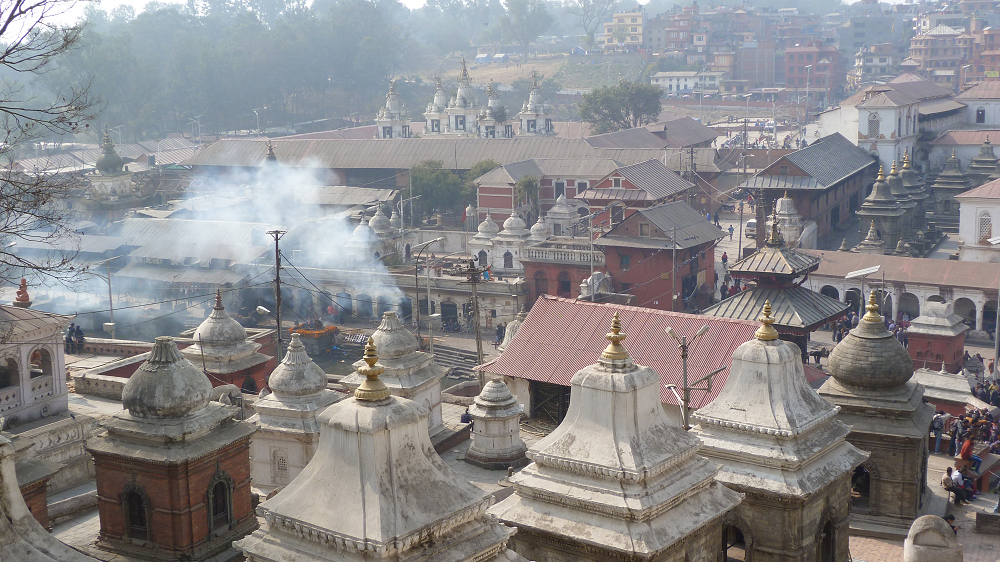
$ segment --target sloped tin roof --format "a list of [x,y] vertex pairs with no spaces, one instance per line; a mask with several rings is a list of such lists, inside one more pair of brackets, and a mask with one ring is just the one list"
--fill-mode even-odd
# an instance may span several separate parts
[[580,369],[596,363],[607,344],[605,336],[609,330],[613,314],[618,311],[626,339],[622,342],[635,363],[653,368],[661,377],[660,402],[677,405],[676,397],[663,385],[682,385],[682,367],[675,341],[664,331],[669,325],[677,334],[692,336],[705,324],[710,330],[692,345],[688,362],[688,381],[695,381],[722,367],[714,378],[711,392],[692,391],[692,407],[699,408],[711,402],[725,384],[735,349],[754,336],[759,324],[746,321],[702,316],[621,305],[572,300],[544,295],[538,299],[506,349],[495,359],[476,368],[481,371],[498,376],[507,376],[567,386],[572,378]]
[[827,322],[840,316],[846,312],[850,305],[800,286],[777,288],[756,286],[741,292],[714,305],[703,311],[704,315],[753,321],[757,319],[766,301],[771,303],[776,329],[798,334],[804,334]]

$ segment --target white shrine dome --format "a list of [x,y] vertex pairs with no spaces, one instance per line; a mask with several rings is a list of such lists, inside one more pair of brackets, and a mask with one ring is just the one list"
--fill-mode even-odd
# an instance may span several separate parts
[[478,232],[485,236],[489,236],[497,234],[500,230],[497,224],[493,220],[489,211],[487,211],[487,214],[484,220],[478,225]]
[[381,203],[379,204],[374,215],[370,221],[369,226],[378,234],[388,232],[391,228],[390,219],[384,214]]
[[524,220],[523,221],[516,210],[503,222],[503,227],[505,231],[517,232],[525,230],[527,226]]
[[380,357],[384,359],[396,359],[416,352],[419,346],[416,336],[404,327],[394,311],[388,311],[383,314],[383,318],[378,328],[371,336],[379,352]]
[[205,374],[189,361],[183,357],[171,337],[157,337],[149,357],[129,379],[122,390],[122,403],[132,416],[143,418],[179,418],[202,409],[209,403],[212,391],[212,385]]
[[293,333],[285,356],[269,377],[269,385],[273,393],[277,396],[304,396],[317,393],[326,388],[327,380],[326,374],[308,355],[298,333]]

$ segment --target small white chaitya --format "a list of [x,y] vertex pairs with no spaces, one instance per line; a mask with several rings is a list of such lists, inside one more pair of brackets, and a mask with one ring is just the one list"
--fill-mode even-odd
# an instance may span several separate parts
[[526,447],[521,439],[519,422],[523,409],[502,380],[490,380],[485,385],[468,410],[474,420],[472,432],[472,442],[465,456],[465,461],[477,466],[496,470],[527,465]]
[[[419,403],[429,411],[428,428],[430,435],[435,435],[443,429],[441,406],[441,389],[440,382],[447,370],[434,362],[432,354],[418,350],[418,342],[416,336],[404,327],[395,311],[384,312],[382,322],[372,336],[380,352],[380,363],[384,371],[381,379],[389,388],[394,395],[409,399]],[[365,379],[356,371],[342,380],[342,384],[352,391],[356,390]],[[358,361],[353,365],[358,369],[363,365],[363,361]]]
[[849,428],[836,419],[838,408],[823,399],[809,385],[804,375],[799,346],[781,340],[773,325],[770,303],[766,303],[760,321],[762,325],[754,338],[737,348],[725,386],[715,400],[695,413],[694,417],[700,424],[693,431],[705,443],[701,453],[721,466],[717,479],[728,487],[745,495],[743,502],[726,517],[726,525],[742,535],[746,561],[764,556],[772,560],[813,560],[801,554],[820,552],[822,560],[845,560],[848,549],[848,527],[851,496],[851,477],[855,468],[869,457],[846,441]]
[[280,492],[257,507],[265,522],[259,531],[233,544],[245,553],[249,562],[286,562],[302,560],[329,562],[388,560],[395,562],[494,562],[523,560],[507,550],[506,543],[515,530],[504,526],[486,512],[494,499],[452,471],[434,451],[426,430],[427,409],[416,402],[394,395],[378,376],[383,373],[374,338],[369,338],[358,374],[365,378],[351,397],[329,407],[320,415],[321,431],[319,450],[300,475]]
[[307,354],[298,334],[294,332],[282,363],[270,374],[269,383],[272,392],[255,402],[256,414],[248,421],[260,427],[250,442],[251,476],[256,487],[265,491],[287,484],[298,475],[315,453],[319,440],[319,423],[316,416],[323,409],[347,396],[326,388],[327,380],[326,374]]
[[715,481],[716,467],[698,453],[702,446],[698,438],[680,428],[668,418],[660,402],[660,376],[652,369],[634,364],[621,341],[625,338],[616,312],[607,346],[597,364],[582,369],[573,377],[569,410],[559,427],[528,450],[532,463],[511,478],[516,492],[490,510],[506,524],[519,528],[511,543],[518,554],[532,560],[568,560],[594,562],[609,560],[653,560],[697,562],[716,562],[719,552],[723,516],[739,504],[741,496]]

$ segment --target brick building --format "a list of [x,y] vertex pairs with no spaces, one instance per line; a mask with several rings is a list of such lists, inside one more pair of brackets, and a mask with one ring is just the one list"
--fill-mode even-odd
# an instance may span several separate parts
[[[852,221],[854,211],[858,210],[878,167],[877,160],[837,132],[815,141],[809,146],[781,157],[739,186],[757,193],[754,197],[765,204],[757,204],[758,224],[764,225],[765,207],[769,213],[775,200],[786,192],[804,221],[814,220],[817,224],[818,236],[822,237],[829,233],[838,225]],[[758,247],[763,246],[763,237],[758,237]]]
[[714,290],[714,244],[725,235],[697,211],[682,201],[636,210],[593,243],[604,249],[607,273],[612,277],[614,291],[636,295],[636,306],[665,310],[683,310],[706,307]]
[[555,236],[525,248],[521,261],[525,271],[524,276],[528,283],[530,304],[545,294],[569,298],[576,298],[580,296],[580,284],[591,275],[591,260],[596,271],[605,271],[605,255],[599,246],[592,247],[586,236],[580,237]]
[[789,47],[785,52],[785,73],[786,91],[791,95],[796,95],[810,100],[814,103],[839,99],[844,87],[845,73],[839,51],[834,47],[815,42]]
[[685,201],[694,194],[694,184],[675,173],[658,160],[653,159],[633,165],[619,167],[598,182],[586,191],[577,195],[575,199],[585,201],[595,215],[592,222],[596,228],[618,224],[636,209],[650,207],[664,203],[676,201]]
[[94,455],[100,522],[99,546],[127,556],[160,560],[205,560],[231,548],[231,542],[258,527],[251,504],[249,443],[254,427],[232,419],[239,409],[209,400],[213,388],[206,376],[179,352],[171,337],[158,337],[148,361],[130,378],[123,391],[123,404],[128,411],[115,415],[107,424],[108,433],[87,440],[87,449]]

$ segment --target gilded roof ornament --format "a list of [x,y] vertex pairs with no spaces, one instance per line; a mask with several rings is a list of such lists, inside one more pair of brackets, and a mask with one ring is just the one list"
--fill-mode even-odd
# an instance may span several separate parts
[[776,320],[771,315],[772,308],[769,300],[766,300],[762,310],[762,314],[758,319],[762,326],[757,330],[755,336],[759,341],[772,341],[778,339],[779,335],[772,325]]
[[611,330],[605,337],[610,343],[602,353],[601,358],[605,360],[614,361],[623,361],[629,358],[628,352],[621,343],[625,339],[626,335],[622,333],[620,320],[617,311],[612,319]]
[[890,172],[889,171],[889,176],[898,175],[897,169],[896,166],[896,162],[897,161],[893,160]]
[[877,299],[876,292],[873,290],[870,294],[868,305],[866,307],[866,313],[863,318],[864,321],[875,322],[881,322],[882,318],[879,314],[879,307],[877,303]]
[[910,166],[910,161],[908,153],[908,148],[904,150],[903,163],[902,168],[904,169],[908,169],[912,166]]
[[880,166],[880,167],[876,181],[880,182],[885,181],[885,178],[883,166]]
[[358,372],[367,378],[355,391],[354,395],[356,399],[360,401],[373,402],[384,400],[390,396],[390,390],[378,377],[386,370],[382,366],[377,364],[378,356],[375,344],[373,339],[370,335],[365,348],[363,359],[367,365],[358,369]]

